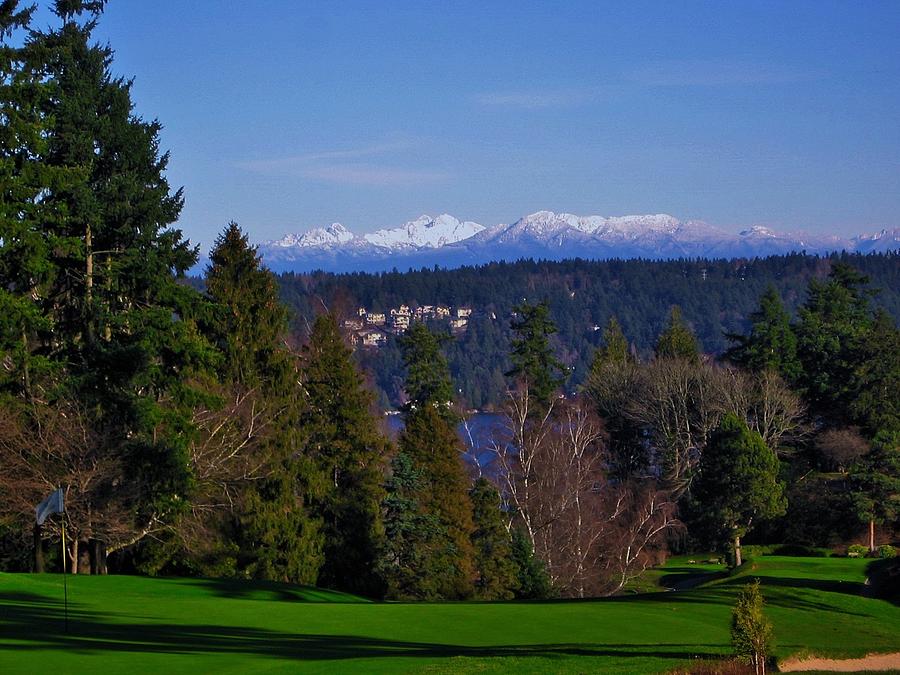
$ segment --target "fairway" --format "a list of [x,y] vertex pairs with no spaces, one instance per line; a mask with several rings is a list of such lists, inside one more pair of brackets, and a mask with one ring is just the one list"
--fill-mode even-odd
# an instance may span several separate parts
[[[749,563],[740,575],[716,579],[689,590],[636,594],[615,599],[583,601],[484,603],[374,603],[337,593],[278,584],[186,579],[155,579],[119,576],[69,578],[70,627],[64,632],[61,576],[0,574],[0,673],[149,672],[157,673],[252,672],[661,672],[693,659],[728,654],[730,609],[739,586],[750,578],[759,577],[774,626],[778,658],[806,652],[830,656],[853,656],[896,650],[900,642],[900,607],[863,596],[866,560],[845,559],[763,557]],[[696,569],[677,559],[669,563],[664,584],[675,585],[680,574],[696,574]]]

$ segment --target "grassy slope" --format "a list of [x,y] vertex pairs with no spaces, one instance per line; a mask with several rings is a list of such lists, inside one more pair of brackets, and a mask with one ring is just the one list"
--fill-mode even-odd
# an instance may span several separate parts
[[[900,642],[900,607],[860,596],[866,560],[765,557],[740,574],[678,593],[651,593],[600,601],[531,603],[376,604],[337,594],[274,584],[257,585],[197,580],[162,580],[127,577],[70,577],[70,633],[63,632],[60,576],[0,575],[0,672],[163,672],[170,673],[235,672],[409,672],[457,672],[464,669],[481,672],[659,672],[692,658],[728,653],[729,611],[738,587],[750,577],[760,577],[774,623],[778,656],[806,651],[835,656],[859,656],[868,652],[894,650]],[[668,570],[667,585],[697,571],[676,560]]]

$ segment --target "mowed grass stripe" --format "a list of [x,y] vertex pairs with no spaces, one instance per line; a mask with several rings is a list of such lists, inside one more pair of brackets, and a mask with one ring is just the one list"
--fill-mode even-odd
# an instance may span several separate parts
[[[648,593],[604,600],[556,602],[465,603],[373,603],[345,594],[280,584],[184,579],[153,579],[133,577],[70,577],[70,633],[63,632],[61,576],[0,575],[0,671],[14,673],[48,669],[61,673],[102,669],[107,672],[533,672],[661,672],[691,658],[708,658],[729,653],[729,612],[741,583],[759,576],[776,630],[777,653],[781,658],[800,652],[840,657],[895,650],[900,642],[900,607],[860,595],[866,573],[864,560],[762,557],[734,576],[718,579],[694,589],[670,593]],[[674,561],[670,569],[685,569],[683,562]]]

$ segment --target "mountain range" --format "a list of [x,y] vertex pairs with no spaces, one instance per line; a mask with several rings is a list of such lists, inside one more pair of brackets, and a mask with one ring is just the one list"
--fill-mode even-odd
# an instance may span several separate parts
[[900,228],[885,229],[875,234],[845,238],[837,236],[779,232],[757,225],[736,234],[698,220],[683,221],[666,214],[605,217],[539,211],[511,223],[489,227],[445,214],[435,217],[424,215],[399,227],[357,236],[339,223],[263,243],[258,249],[267,266],[275,272],[322,270],[337,272],[365,271],[372,272],[433,266],[450,267],[524,258],[559,260],[566,258],[610,259],[615,258],[671,259],[680,258],[732,258],[757,257],[803,251],[820,254],[836,251],[883,252],[900,249]]

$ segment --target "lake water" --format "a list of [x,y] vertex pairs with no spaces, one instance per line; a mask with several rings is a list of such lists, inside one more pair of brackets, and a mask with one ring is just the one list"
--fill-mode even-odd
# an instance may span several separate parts
[[[471,415],[457,426],[457,431],[466,448],[465,459],[469,464],[480,468],[483,473],[490,475],[494,475],[496,471],[496,455],[491,448],[492,440],[502,432],[504,426],[502,415],[494,413],[483,413],[479,412]],[[404,425],[403,414],[386,415],[386,424],[389,435],[393,438],[397,438]]]

